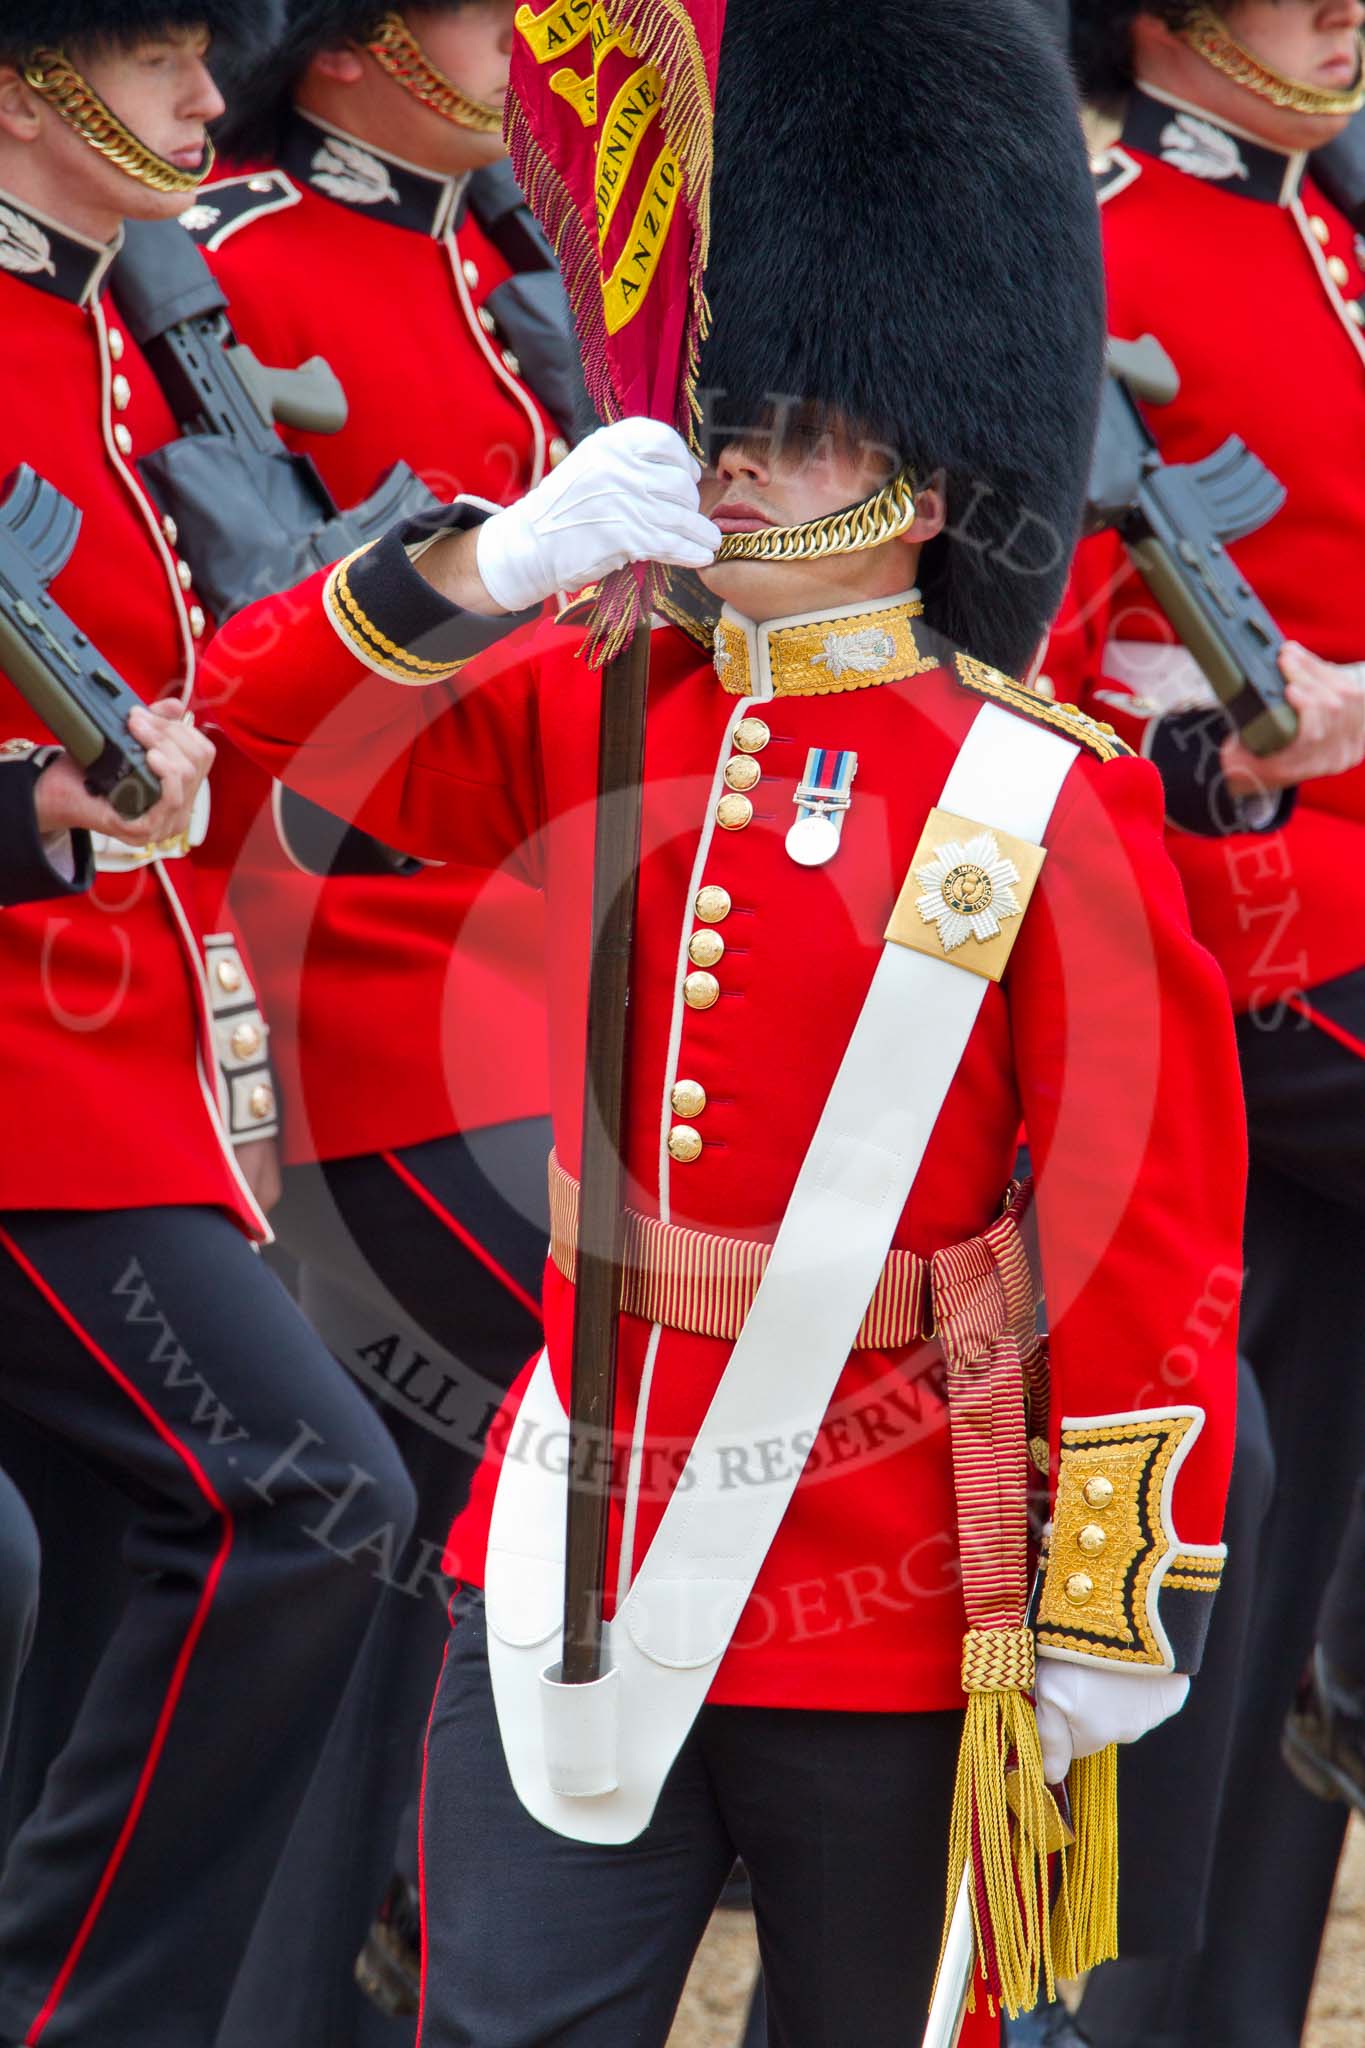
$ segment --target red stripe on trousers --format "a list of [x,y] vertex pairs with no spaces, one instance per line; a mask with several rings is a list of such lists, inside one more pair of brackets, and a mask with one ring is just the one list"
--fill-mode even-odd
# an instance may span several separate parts
[[542,1324],[541,1306],[493,1257],[442,1203],[391,1151],[379,1155],[402,1182],[464,1247],[534,1318],[538,1325]]
[[26,2033],[29,2048],[34,2048],[56,2011],[106,1901],[141,1816],[187,1676],[189,1664],[205,1624],[234,1541],[234,1522],[195,1455],[181,1443],[134,1385],[86,1331],[12,1239],[1,1227],[0,1243],[42,1297],[91,1356],[133,1402],[156,1433],[182,1459],[203,1496],[223,1520],[223,1536],[186,1637],[178,1654],[130,1807],[92,1899],[43,2006]]
[[425,2018],[428,1962],[430,1953],[426,1871],[426,1804],[430,1751],[430,1736],[448,1659],[451,1639],[448,1634],[443,1654],[440,1674],[424,1736],[423,1758],[419,1799],[418,1852],[418,1880],[421,1939],[421,1958],[419,2008],[415,2048],[420,2048]]
[[1304,998],[1292,995],[1286,998],[1286,1005],[1322,1031],[1336,1042],[1359,1058],[1365,1061],[1365,1042],[1329,1017],[1316,1009]]

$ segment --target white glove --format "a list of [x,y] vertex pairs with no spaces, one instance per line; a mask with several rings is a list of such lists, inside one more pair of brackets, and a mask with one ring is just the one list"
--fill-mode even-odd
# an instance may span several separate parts
[[1051,1785],[1062,1783],[1074,1759],[1096,1753],[1111,1743],[1132,1743],[1178,1712],[1185,1702],[1191,1684],[1187,1675],[1119,1667],[1108,1669],[1040,1656],[1037,1664],[1035,1697],[1045,1779]]
[[651,419],[633,418],[593,432],[531,493],[478,528],[476,560],[480,577],[495,603],[512,613],[531,609],[558,591],[574,591],[627,564],[652,561],[696,569],[711,564],[722,542],[720,530],[700,514],[698,484],[702,471],[679,434]]

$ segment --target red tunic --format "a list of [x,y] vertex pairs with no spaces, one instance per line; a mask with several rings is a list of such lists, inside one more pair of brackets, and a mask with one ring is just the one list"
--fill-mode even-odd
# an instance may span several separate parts
[[[979,1232],[995,1216],[1025,1121],[1037,1163],[1058,1417],[1197,1402],[1208,1425],[1178,1477],[1174,1511],[1182,1542],[1217,1542],[1229,1461],[1243,1171],[1242,1121],[1228,1005],[1214,965],[1190,937],[1177,878],[1162,848],[1159,783],[1146,763],[1085,756],[1071,769],[1046,838],[1050,851],[1003,986],[990,987],[893,1242],[925,1255]],[[719,830],[716,809],[738,704],[696,644],[671,625],[654,632],[627,1107],[629,1202],[673,1222],[771,1242],[879,959],[883,931],[918,839],[982,699],[942,670],[829,694],[779,697],[752,708],[768,729],[748,825]],[[514,870],[547,890],[554,1136],[563,1166],[579,1171],[599,679],[576,655],[583,628],[549,628],[496,649],[453,681],[421,690],[381,679],[345,651],[324,610],[321,578],[289,601],[290,636],[276,644],[270,605],[230,625],[210,656],[242,677],[225,717],[253,757],[321,800],[356,808],[369,830],[422,854]],[[957,1707],[964,1617],[940,1359],[932,1343],[901,1354],[854,1352],[814,1447],[772,1440],[737,1460],[732,1483],[751,1487],[811,1455],[710,1697],[717,1701],[857,1709]],[[730,1343],[666,1329],[657,1349],[636,1557],[648,1543],[729,1354]],[[784,847],[810,746],[856,749],[859,769],[841,848],[826,868],[798,868]],[[728,891],[714,1004],[696,1009],[682,999],[700,888]],[[452,1535],[451,1568],[480,1579],[497,1452]],[[544,1293],[547,1341],[561,1395],[566,1393],[574,1289],[551,1264]],[[701,1156],[685,1165],[670,1156],[673,1085],[683,1078],[702,1085]],[[629,1442],[650,1328],[623,1316],[618,1427]],[[515,1391],[498,1442],[516,1444]],[[915,1086],[914,1074],[887,1074],[888,1088]]]
[[[254,1235],[266,1227],[232,1160],[220,1120],[201,937],[222,929],[220,877],[183,858],[99,874],[89,895],[6,910],[0,921],[0,1000],[4,1016],[6,1133],[0,1153],[0,1208],[96,1209],[190,1203],[224,1206]],[[203,622],[132,465],[172,435],[174,424],[150,370],[112,308],[98,296],[105,264],[97,250],[41,220],[27,228],[35,268],[0,273],[0,480],[25,461],[81,508],[84,519],[72,558],[52,584],[53,596],[140,695],[150,702],[187,687]],[[49,741],[52,736],[6,679],[0,678],[0,739]]]
[[[1361,598],[1365,561],[1365,284],[1355,237],[1343,216],[1301,175],[1302,163],[1229,135],[1212,155],[1179,112],[1136,95],[1129,128],[1100,171],[1111,330],[1123,339],[1155,334],[1180,372],[1181,390],[1172,404],[1147,409],[1162,454],[1176,462],[1202,458],[1238,433],[1288,489],[1284,510],[1230,550],[1284,633],[1326,659],[1347,664],[1365,656]],[[1365,963],[1365,766],[1344,775],[1305,784],[1286,827],[1270,835],[1213,839],[1172,832],[1172,852],[1185,882],[1194,928],[1223,965],[1237,1010],[1267,1006]],[[1071,592],[1045,663],[1060,695],[1084,703],[1138,744],[1149,714],[1116,669],[1111,643],[1170,642],[1172,630],[1127,565],[1115,537],[1106,534],[1079,549]],[[1192,149],[1168,139],[1171,128],[1196,139]]]
[[[272,1053],[282,1092],[287,1160],[359,1155],[545,1112],[548,1103],[543,988],[543,915],[540,897],[520,883],[450,864],[405,877],[344,876],[322,882],[290,862],[260,775],[238,763],[220,777],[219,825],[232,866],[232,902],[249,935],[272,1028]],[[195,215],[203,243],[230,299],[233,324],[264,361],[288,367],[321,353],[337,372],[352,407],[346,429],[334,436],[288,432],[285,439],[314,459],[340,505],[359,503],[395,461],[404,460],[444,499],[466,492],[503,504],[526,492],[564,445],[555,424],[517,374],[515,360],[478,318],[490,294],[513,274],[507,261],[471,215],[458,213],[451,182],[415,174],[367,150],[370,180],[330,181],[337,196],[306,182],[315,161],[333,147],[325,130],[299,122],[286,155],[294,177],[278,172],[259,195],[242,178],[205,189]]]

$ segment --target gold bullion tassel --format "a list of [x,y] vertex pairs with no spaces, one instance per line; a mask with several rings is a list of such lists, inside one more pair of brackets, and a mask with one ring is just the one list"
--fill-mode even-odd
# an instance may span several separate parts
[[1034,1680],[1034,1639],[1030,1628],[971,1628],[964,1639],[962,1682],[968,1698],[956,1779],[950,1837],[944,1947],[963,1878],[970,1862],[972,1911],[977,1951],[993,2012],[997,2002],[1012,2019],[1036,2006],[1043,1984],[1049,2001],[1056,1998],[1049,1899],[1048,1855],[1058,1833],[1057,1807],[1046,1785],[1031,1691]]
[[1068,1779],[1074,1841],[1061,1852],[1060,1885],[1051,1924],[1056,1971],[1065,1978],[1076,1978],[1118,1955],[1118,1848],[1117,1747],[1111,1744],[1097,1753],[1074,1761]]

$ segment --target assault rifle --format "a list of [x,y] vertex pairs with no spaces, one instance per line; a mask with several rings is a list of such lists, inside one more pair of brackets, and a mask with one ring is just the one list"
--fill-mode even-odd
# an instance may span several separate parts
[[10,474],[0,506],[0,668],[85,772],[86,789],[107,799],[120,817],[132,821],[146,814],[160,798],[161,786],[147,764],[144,750],[128,731],[128,718],[143,702],[51,597],[49,586],[71,557],[81,526],[81,510],[26,464]]
[[1283,505],[1287,492],[1265,465],[1235,436],[1197,464],[1165,463],[1137,403],[1167,404],[1178,394],[1179,379],[1169,357],[1152,335],[1131,343],[1110,340],[1106,386],[1086,508],[1086,533],[1116,529],[1134,565],[1217,695],[1249,750],[1265,757],[1291,742],[1298,726],[1276,658],[1285,637],[1228,554],[1226,544],[1261,528]]
[[142,478],[160,511],[175,521],[180,551],[191,566],[197,588],[219,623],[260,597],[284,590],[378,537],[393,523],[436,509],[440,503],[406,464],[395,464],[364,504],[341,511],[310,458],[290,451],[275,432],[276,423],[318,433],[338,432],[347,420],[347,399],[331,368],[318,356],[293,371],[267,368],[237,339],[228,316],[228,302],[200,251],[176,222],[130,223],[110,283],[126,325],[145,353],[179,425],[181,437],[139,462]]

